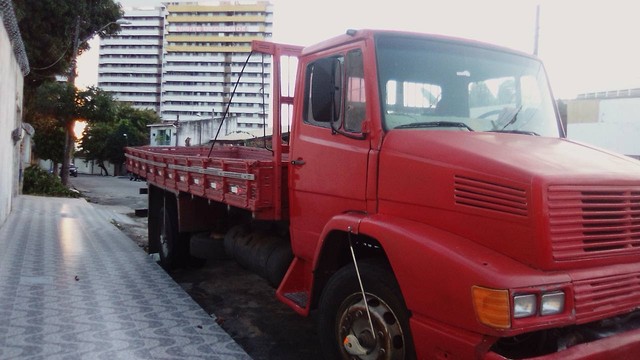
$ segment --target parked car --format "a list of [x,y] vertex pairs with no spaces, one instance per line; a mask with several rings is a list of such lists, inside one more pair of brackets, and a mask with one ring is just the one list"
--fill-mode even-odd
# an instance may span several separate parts
[[77,167],[74,164],[70,164],[69,167],[69,172],[70,176],[77,177],[78,175],[78,171]]

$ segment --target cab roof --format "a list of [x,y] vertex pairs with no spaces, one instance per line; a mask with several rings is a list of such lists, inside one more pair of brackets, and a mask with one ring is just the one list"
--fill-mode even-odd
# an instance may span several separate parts
[[389,30],[363,29],[359,30],[348,29],[345,33],[310,46],[304,48],[301,54],[303,56],[309,55],[318,52],[356,41],[368,40],[372,40],[380,36],[397,36],[413,38],[419,38],[429,40],[446,42],[460,45],[477,47],[520,55],[536,59],[533,55],[505,47],[479,41],[449,36],[425,33],[403,31]]

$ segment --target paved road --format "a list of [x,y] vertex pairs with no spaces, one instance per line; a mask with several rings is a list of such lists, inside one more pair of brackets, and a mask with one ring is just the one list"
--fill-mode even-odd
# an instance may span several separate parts
[[82,193],[85,198],[95,206],[105,208],[112,211],[114,224],[135,241],[140,247],[147,248],[147,221],[146,217],[135,217],[135,209],[145,209],[147,206],[147,195],[140,194],[140,189],[148,187],[145,182],[134,181],[130,181],[128,177],[119,177],[88,175],[79,174],[79,177],[70,177],[69,180],[70,185]]
[[145,182],[137,181],[130,181],[128,177],[117,177],[79,174],[79,177],[69,177],[69,181],[74,187],[82,192],[84,196],[93,201],[102,205],[119,206],[125,206],[132,209],[139,208],[145,208],[147,205],[147,195],[139,194],[139,189],[148,187]]
[[[314,319],[302,318],[275,298],[275,290],[260,277],[242,268],[231,260],[208,261],[203,268],[185,268],[174,270],[170,274],[208,314],[214,314],[222,328],[255,360],[318,360],[318,354]],[[112,210],[115,224],[142,247],[147,245],[146,218],[135,217],[134,212],[135,208],[147,208],[147,195],[139,195],[139,188],[146,187],[146,183],[131,181],[127,178],[80,175],[76,178],[70,178],[70,184],[80,191],[94,205]]]

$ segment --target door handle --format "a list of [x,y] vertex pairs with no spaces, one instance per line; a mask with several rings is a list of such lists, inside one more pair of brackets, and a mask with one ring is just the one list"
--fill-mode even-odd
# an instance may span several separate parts
[[298,166],[304,165],[306,162],[302,159],[296,159],[298,160],[293,160],[289,163],[291,163],[291,165]]

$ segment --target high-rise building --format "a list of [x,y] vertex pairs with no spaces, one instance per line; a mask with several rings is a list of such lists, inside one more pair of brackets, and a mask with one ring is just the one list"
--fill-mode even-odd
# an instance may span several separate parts
[[[165,26],[161,110],[162,118],[168,120],[194,120],[204,117],[210,118],[219,117],[224,113],[235,88],[235,92],[226,118],[232,118],[239,128],[261,127],[263,120],[263,102],[268,103],[270,91],[270,62],[257,55],[249,58],[252,40],[262,40],[272,37],[272,6],[267,2],[248,3],[232,2],[221,2],[215,5],[206,5],[194,3],[167,3],[167,13]],[[238,82],[243,66],[244,73]]]
[[264,40],[272,37],[273,7],[268,1],[251,2],[223,1],[213,4],[190,2],[166,2],[160,7],[152,9],[125,9],[124,19],[132,23],[122,26],[122,33],[101,41],[99,80],[98,86],[115,94],[118,100],[130,102],[138,108],[148,107],[158,111],[163,121],[201,121],[207,119],[219,119],[226,111],[228,119],[239,129],[260,128],[264,122],[270,98],[271,60],[256,54],[250,57],[252,40]]
[[116,35],[102,39],[100,45],[98,86],[104,90],[113,93],[117,100],[129,103],[136,108],[160,111],[162,64],[162,53],[165,9],[164,5],[153,8],[139,8],[125,9],[124,19],[129,23],[121,25],[121,32]]

